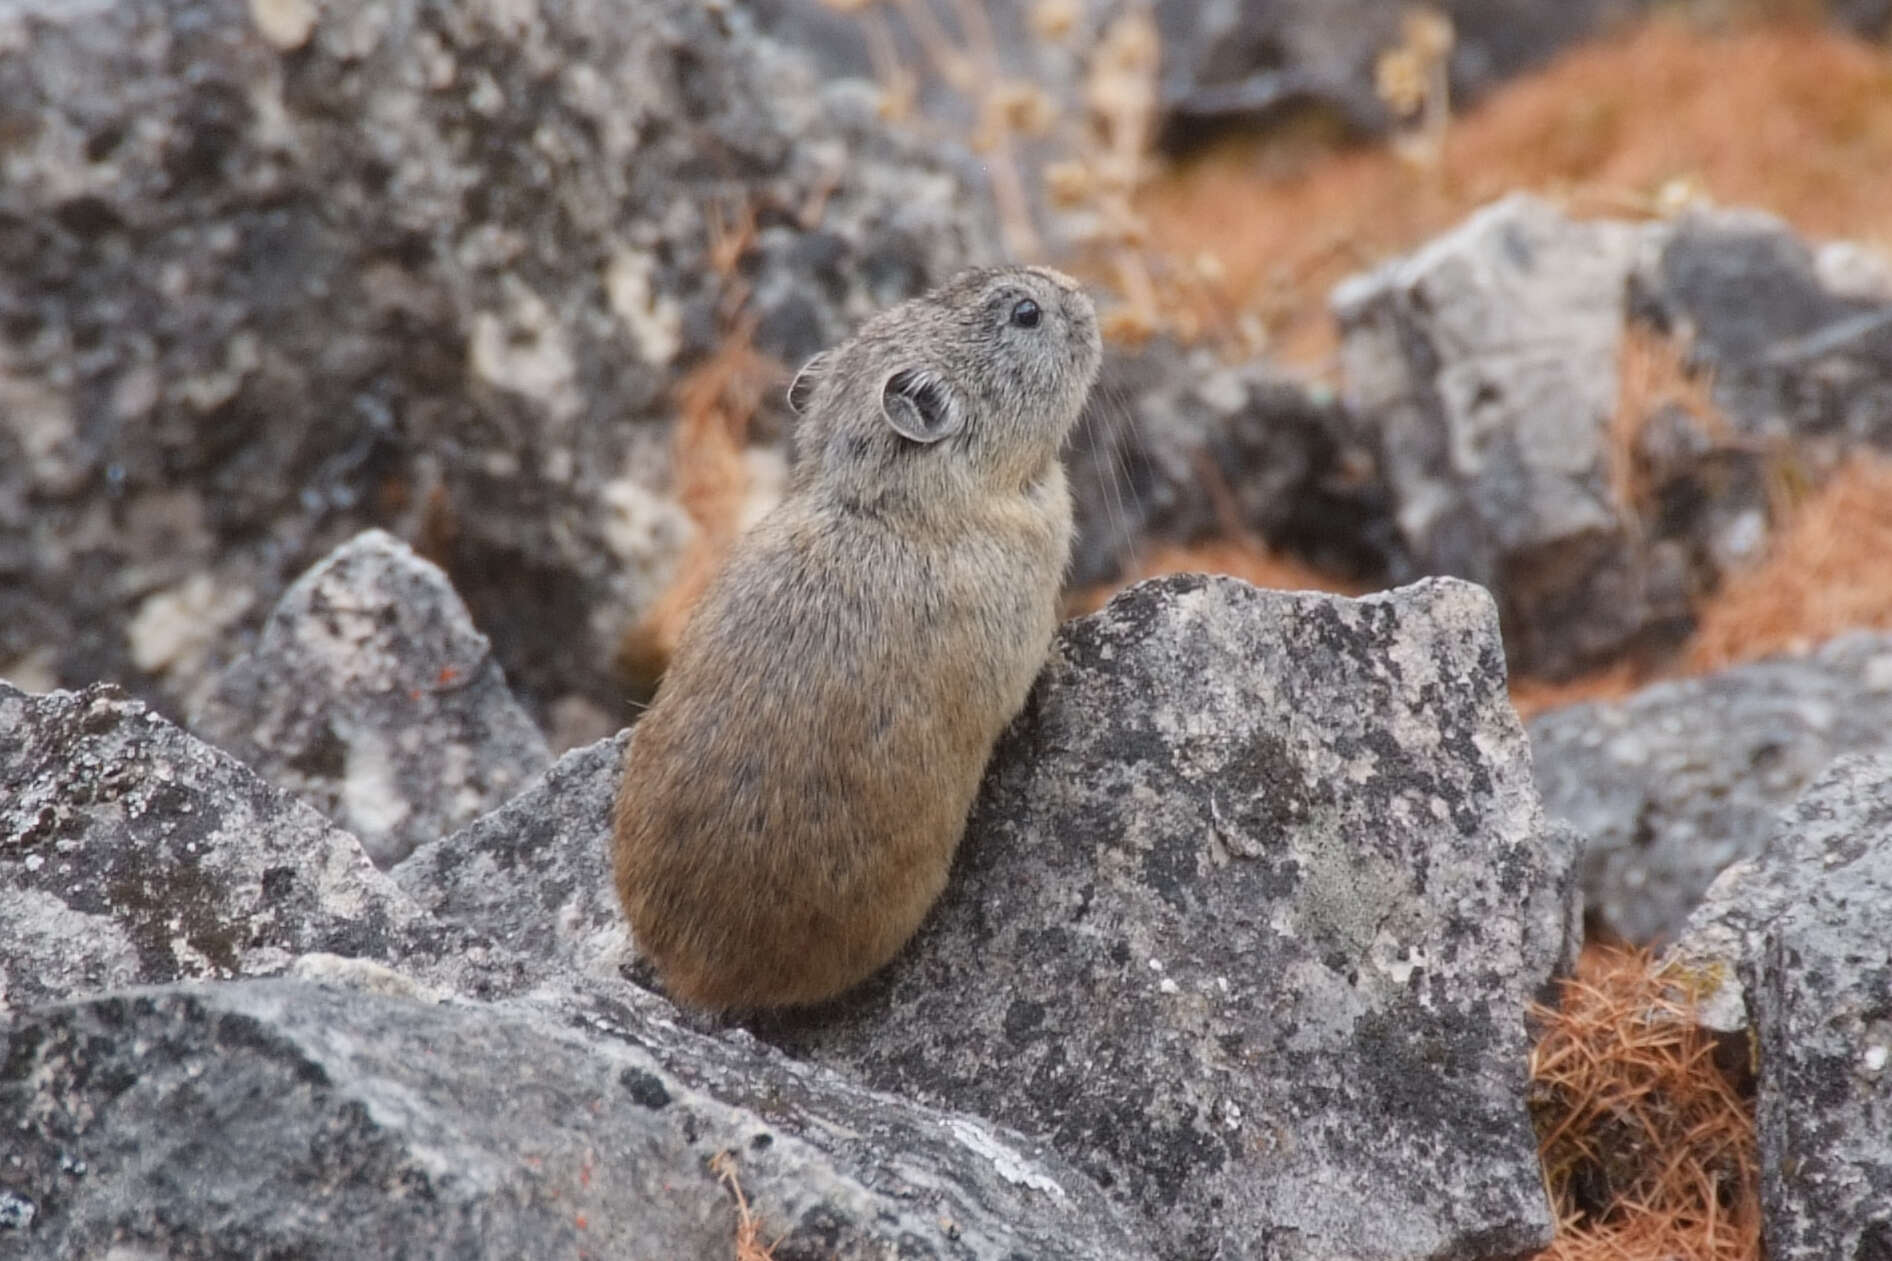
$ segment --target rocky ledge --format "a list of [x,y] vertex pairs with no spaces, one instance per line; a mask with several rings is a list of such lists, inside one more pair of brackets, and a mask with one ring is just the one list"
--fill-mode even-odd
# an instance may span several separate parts
[[[1028,706],[998,750],[948,895],[890,971],[829,1009],[708,1028],[649,988],[607,886],[604,840],[623,735],[568,754],[511,799],[382,871],[344,828],[347,774],[298,801],[315,779],[261,750],[254,770],[110,689],[0,696],[0,1001],[6,1018],[0,1102],[19,1139],[0,1171],[1,1227],[28,1256],[85,1255],[118,1243],[191,1255],[399,1247],[412,1255],[727,1257],[745,1220],[777,1256],[1124,1257],[1506,1256],[1544,1244],[1551,1229],[1525,1103],[1526,1008],[1574,948],[1574,844],[1539,808],[1525,735],[1507,702],[1495,607],[1475,586],[1443,579],[1358,601],[1193,577],[1147,582],[1064,630]],[[275,677],[271,646],[324,644],[338,616],[391,589],[428,590],[431,566],[385,535],[350,542],[291,589],[235,678]],[[285,671],[277,728],[375,730],[393,714],[425,749],[467,739],[467,715],[333,671]],[[361,655],[389,680],[431,678],[447,648],[474,643],[464,610],[448,599],[432,615],[385,620]],[[405,762],[372,769],[382,793],[424,820],[465,785]],[[499,724],[492,743],[527,774],[540,752]]]

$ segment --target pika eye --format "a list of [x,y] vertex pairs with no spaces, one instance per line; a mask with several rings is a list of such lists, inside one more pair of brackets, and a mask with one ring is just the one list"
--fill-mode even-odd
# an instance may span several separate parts
[[1028,329],[1037,327],[1041,319],[1041,310],[1038,304],[1030,299],[1022,299],[1013,306],[1010,316],[1010,322],[1015,326]]

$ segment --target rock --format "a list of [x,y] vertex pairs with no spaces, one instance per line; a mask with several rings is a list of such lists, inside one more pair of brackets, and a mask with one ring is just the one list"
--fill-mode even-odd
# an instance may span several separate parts
[[1525,1007],[1569,949],[1569,833],[1549,835],[1530,781],[1529,751],[1507,697],[1494,608],[1480,590],[1442,579],[1363,600],[1259,591],[1235,580],[1187,576],[1141,584],[1064,630],[1022,716],[999,745],[948,892],[907,952],[856,995],[810,1016],[776,1018],[756,1028],[781,1046],[906,1098],[964,1109],[1049,1141],[1149,1222],[1163,1257],[1507,1256],[1546,1245],[1552,1229],[1525,1102]]
[[1892,449],[1892,295],[1866,286],[1848,293],[1848,277],[1823,267],[1813,249],[1778,218],[1753,211],[1703,210],[1683,216],[1638,270],[1639,299],[1655,319],[1685,336],[1697,365],[1711,372],[1715,402],[1742,433],[1758,437],[1795,439],[1803,453],[1820,453],[1828,463],[1849,447],[1865,444]]
[[439,838],[498,807],[551,762],[544,738],[508,690],[503,672],[443,573],[379,530],[366,532],[333,552],[289,588],[262,629],[256,647],[221,674],[190,726],[276,785],[310,803],[358,838],[378,865],[389,867],[422,843]]
[[551,1009],[532,1004],[433,1004],[286,981],[134,990],[38,1009],[0,1031],[0,1114],[8,1117],[10,1161],[0,1162],[0,1244],[23,1256],[401,1256],[497,1258],[576,1256],[723,1261],[735,1254],[741,1210],[718,1171],[729,1167],[754,1218],[753,1237],[780,1258],[1089,1258],[1149,1256],[1091,1185],[1042,1147],[970,1118],[933,1114],[846,1085],[763,1052],[667,1030],[625,1008]]
[[1622,223],[1571,221],[1533,196],[1515,195],[1493,204],[1408,257],[1346,282],[1334,291],[1348,402],[1374,428],[1401,533],[1421,571],[1466,577],[1490,588],[1501,604],[1513,668],[1558,675],[1622,649],[1647,621],[1646,574],[1630,512],[1611,495],[1607,446],[1627,288],[1642,231]]
[[621,961],[628,930],[612,884],[609,857],[612,806],[630,733],[624,733],[567,754],[509,804],[455,833],[423,847],[394,869],[394,878],[414,900],[441,921],[464,926],[521,953],[548,958],[590,974],[604,974]]
[[1769,1257],[1878,1257],[1892,1247],[1892,1149],[1885,1140],[1892,1117],[1892,1011],[1892,965],[1885,950],[1885,926],[1892,921],[1892,755],[1842,757],[1834,762],[1787,813],[1764,852],[1723,875],[1666,962],[1692,986],[1705,991],[1706,1009],[1718,1028],[1740,1028],[1743,1018],[1754,1028],[1758,1052],[1757,1127],[1761,1153],[1763,1220]]
[[1079,526],[1071,582],[1080,587],[1117,580],[1140,549],[1157,542],[1185,544],[1245,531],[1332,574],[1364,581],[1412,577],[1368,435],[1332,395],[1301,384],[1260,361],[1228,366],[1212,355],[1158,342],[1138,351],[1112,354],[1066,456]]
[[315,950],[390,958],[416,943],[422,912],[371,865],[358,843],[311,809],[264,783],[237,763],[107,687],[30,697],[0,684],[0,963],[0,1012],[133,983],[253,975],[282,971],[297,954]]
[[1780,657],[1696,678],[1657,683],[1622,701],[1574,705],[1540,715],[1530,725],[1538,787],[1549,815],[1573,825],[1589,839],[1582,880],[1591,916],[1603,927],[1639,943],[1673,939],[1718,872],[1761,852],[1782,810],[1837,756],[1892,746],[1892,635],[1859,631],[1832,641],[1804,658]]
[[880,307],[997,251],[995,225],[969,168],[885,124],[857,85],[822,86],[802,56],[756,33],[745,6],[691,1],[425,4],[422,0],[136,0],[103,6],[22,0],[0,7],[0,130],[10,137],[0,211],[0,667],[63,684],[117,679],[175,715],[191,708],[297,573],[367,526],[388,527],[444,566],[535,714],[573,694],[615,707],[609,651],[624,628],[666,585],[692,524],[670,493],[668,426],[677,382],[732,338],[738,307],[761,353],[790,365]]

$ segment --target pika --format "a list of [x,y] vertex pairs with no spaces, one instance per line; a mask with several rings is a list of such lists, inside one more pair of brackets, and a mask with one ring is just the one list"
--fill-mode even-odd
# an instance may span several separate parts
[[1072,513],[1060,452],[1100,370],[1101,346],[1094,305],[1073,280],[1048,268],[974,269],[868,320],[848,342],[813,357],[789,386],[797,456],[783,500],[738,540],[690,617],[653,702],[634,730],[614,808],[614,882],[638,946],[677,1001],[710,1011],[799,1006],[835,997],[881,967],[907,942],[942,890],[993,745],[1021,706],[1050,649],[1072,538]]

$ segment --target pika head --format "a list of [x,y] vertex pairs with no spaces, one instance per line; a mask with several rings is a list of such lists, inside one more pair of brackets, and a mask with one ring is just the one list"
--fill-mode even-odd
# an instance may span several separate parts
[[812,358],[793,379],[787,398],[798,414],[796,483],[823,485],[845,498],[883,502],[909,492],[936,502],[1029,485],[1057,456],[1099,371],[1101,346],[1094,305],[1072,278],[1042,266],[966,270],[938,289],[888,309],[869,320],[849,342]]

